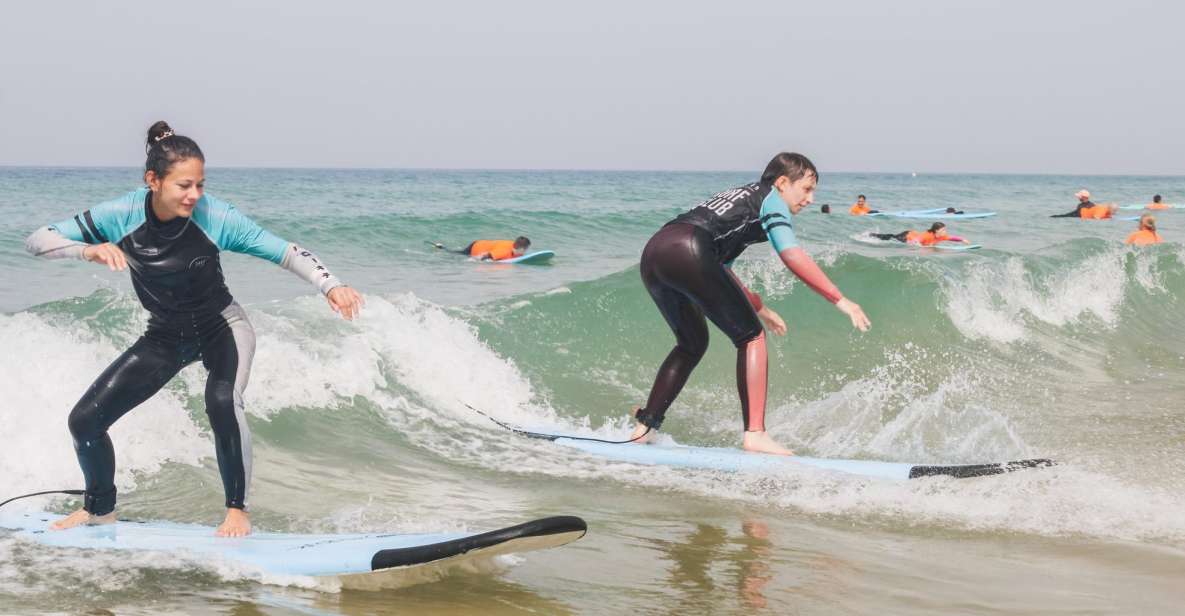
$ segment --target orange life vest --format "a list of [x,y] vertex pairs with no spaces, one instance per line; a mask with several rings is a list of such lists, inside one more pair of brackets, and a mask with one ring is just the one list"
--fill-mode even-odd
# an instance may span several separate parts
[[470,255],[475,257],[489,252],[491,258],[495,260],[502,260],[514,257],[514,240],[480,240],[473,243],[470,248]]
[[851,215],[861,216],[868,214],[872,209],[868,206],[857,203],[852,205],[849,211]]
[[1140,246],[1155,244],[1163,242],[1162,238],[1154,231],[1142,229],[1130,234],[1125,243]]
[[947,238],[940,238],[935,233],[928,231],[924,232],[908,231],[905,242],[919,244],[923,246],[931,246],[947,240]]

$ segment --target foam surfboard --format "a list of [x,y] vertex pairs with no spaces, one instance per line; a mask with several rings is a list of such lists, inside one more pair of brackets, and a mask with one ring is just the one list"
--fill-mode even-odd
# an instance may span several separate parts
[[880,212],[873,214],[869,214],[870,217],[885,217],[919,219],[976,219],[996,216],[997,212],[966,212],[961,214],[951,213],[945,213],[944,209],[937,210],[926,210],[895,212]]
[[49,546],[100,550],[159,551],[232,561],[269,574],[311,576],[321,582],[338,583],[342,588],[363,589],[393,588],[436,579],[456,568],[479,568],[496,556],[561,546],[585,536],[587,525],[581,518],[570,516],[549,517],[482,533],[385,534],[296,534],[257,532],[243,538],[218,538],[212,527],[182,523],[121,521],[114,524],[77,527],[60,531],[47,531],[48,525],[62,515],[40,512],[0,514],[0,528],[15,529],[15,536]]
[[899,247],[917,249],[924,248],[928,248],[951,251],[961,251],[978,249],[982,248],[982,245],[976,244],[967,244],[948,242],[944,242],[929,246],[922,246],[918,244],[900,242],[896,240],[882,240],[866,234],[858,234],[852,238],[861,243],[876,246]]
[[1173,204],[1162,204],[1166,207],[1153,209],[1147,207],[1147,204],[1134,204],[1119,206],[1119,210],[1142,210],[1147,209],[1151,212],[1161,211],[1169,209],[1176,209],[1180,206]]
[[549,262],[556,254],[550,250],[542,250],[524,254],[520,256],[509,259],[505,259],[491,262],[501,264],[507,263],[512,264],[540,264]]
[[1020,470],[1053,466],[1054,462],[1048,459],[1028,459],[996,463],[951,465],[943,464],[921,464],[772,455],[746,452],[741,449],[649,444],[611,444],[560,437],[553,442],[597,456],[623,462],[720,471],[773,473],[814,468],[880,479],[903,480],[937,476],[960,478],[978,477],[1001,474]]
[[940,243],[925,248],[932,248],[940,250],[957,251],[973,250],[982,248],[982,246],[977,244],[964,244]]

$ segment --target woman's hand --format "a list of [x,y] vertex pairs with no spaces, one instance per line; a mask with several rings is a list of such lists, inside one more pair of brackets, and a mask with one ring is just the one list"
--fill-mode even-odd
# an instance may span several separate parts
[[868,330],[872,324],[859,305],[845,298],[841,298],[834,306],[849,317],[854,327],[863,332]]
[[338,286],[330,290],[327,295],[327,300],[331,308],[342,316],[345,320],[352,320],[359,312],[364,303],[362,296],[352,288],[347,286]]
[[781,336],[786,334],[787,328],[782,318],[768,306],[763,306],[761,310],[757,312],[757,315],[766,328],[776,335]]
[[127,266],[126,255],[115,245],[109,242],[96,245],[90,245],[83,249],[83,256],[85,260],[106,265],[108,266],[111,271],[123,271]]

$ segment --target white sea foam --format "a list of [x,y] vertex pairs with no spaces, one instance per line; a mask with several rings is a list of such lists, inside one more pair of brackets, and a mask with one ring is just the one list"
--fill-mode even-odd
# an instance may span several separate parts
[[969,338],[1009,343],[1025,339],[1032,324],[1039,323],[1058,326],[1077,323],[1088,317],[1094,318],[1109,329],[1118,324],[1118,312],[1124,298],[1127,277],[1124,268],[1123,251],[1117,248],[1083,258],[1079,264],[1048,273],[1030,271],[1020,257],[1011,257],[1001,262],[983,262],[968,270],[962,276],[943,280],[942,285],[947,298],[946,313],[961,333]]
[[[0,316],[0,370],[0,425],[4,426],[5,446],[0,448],[0,466],[4,474],[4,493],[13,495],[38,490],[82,487],[82,479],[67,426],[67,417],[79,398],[122,349],[80,333],[52,325],[43,317],[27,313]],[[154,473],[167,461],[193,464],[214,452],[174,390],[166,389],[117,422],[110,432],[117,458],[116,486],[123,491],[134,487],[136,473]],[[8,507],[34,507],[45,503],[16,502]]]

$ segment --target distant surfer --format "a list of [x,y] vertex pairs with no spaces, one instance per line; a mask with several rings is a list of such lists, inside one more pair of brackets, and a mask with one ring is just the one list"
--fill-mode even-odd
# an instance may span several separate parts
[[[523,256],[531,244],[530,238],[520,236],[513,240],[480,240],[474,241],[462,249],[449,251],[469,256],[474,259],[478,260],[499,261]],[[437,249],[449,250],[443,244],[431,242]]]
[[1162,202],[1162,196],[1158,194],[1153,196],[1152,203],[1145,206],[1146,209],[1155,210],[1160,210],[1169,209],[1173,206]]
[[853,204],[849,210],[849,213],[854,216],[862,216],[870,214],[879,213],[879,211],[871,209],[867,204],[865,195],[861,194],[857,196],[857,202]]
[[766,431],[767,353],[763,325],[780,336],[787,330],[782,318],[740,282],[730,265],[749,245],[769,241],[785,266],[809,287],[835,305],[862,332],[871,326],[861,307],[843,296],[808,254],[798,244],[791,223],[791,215],[799,213],[812,202],[819,174],[811,161],[801,154],[783,152],[771,159],[759,181],[719,193],[666,224],[647,242],[641,257],[640,272],[644,285],[676,337],[676,344],[661,365],[645,405],[634,412],[638,423],[633,436],[643,442],[646,431],[660,429],[665,413],[708,348],[708,319],[728,335],[737,349],[737,379],[744,427],[743,448],[750,451],[789,455],[793,452],[773,441]]
[[233,299],[225,283],[218,253],[225,249],[267,259],[311,283],[325,296],[331,308],[349,320],[359,312],[363,297],[336,278],[314,254],[267,231],[228,203],[204,194],[204,155],[194,140],[175,133],[165,122],[157,122],[148,130],[144,179],[147,186],[36,231],[26,241],[27,250],[38,257],[92,261],[119,272],[130,267],[133,288],[149,316],[145,333],[98,377],[70,412],[68,424],[85,481],[83,508],[52,524],[53,529],[115,522],[115,453],[107,430],[116,420],[155,394],[183,368],[199,359],[209,372],[205,390],[205,401],[225,496],[226,517],[215,533],[220,536],[242,536],[250,533],[247,499],[252,467],[251,440],[241,398],[250,373],[255,345],[255,333],[242,307]]
[[1053,218],[1070,217],[1077,217],[1083,219],[1097,219],[1099,220],[1112,218],[1117,208],[1116,204],[1112,203],[1095,204],[1091,199],[1090,193],[1086,190],[1080,190],[1074,196],[1080,201],[1074,210],[1064,214],[1056,215],[1052,215]]
[[1138,221],[1138,229],[1127,237],[1124,244],[1142,246],[1162,243],[1163,240],[1157,231],[1155,217],[1150,214],[1143,214]]
[[923,232],[908,230],[896,234],[880,233],[871,233],[870,236],[885,241],[895,240],[900,242],[924,246],[933,246],[943,242],[960,242],[966,244],[970,242],[962,237],[949,235],[945,224],[941,222],[935,222],[927,231]]

